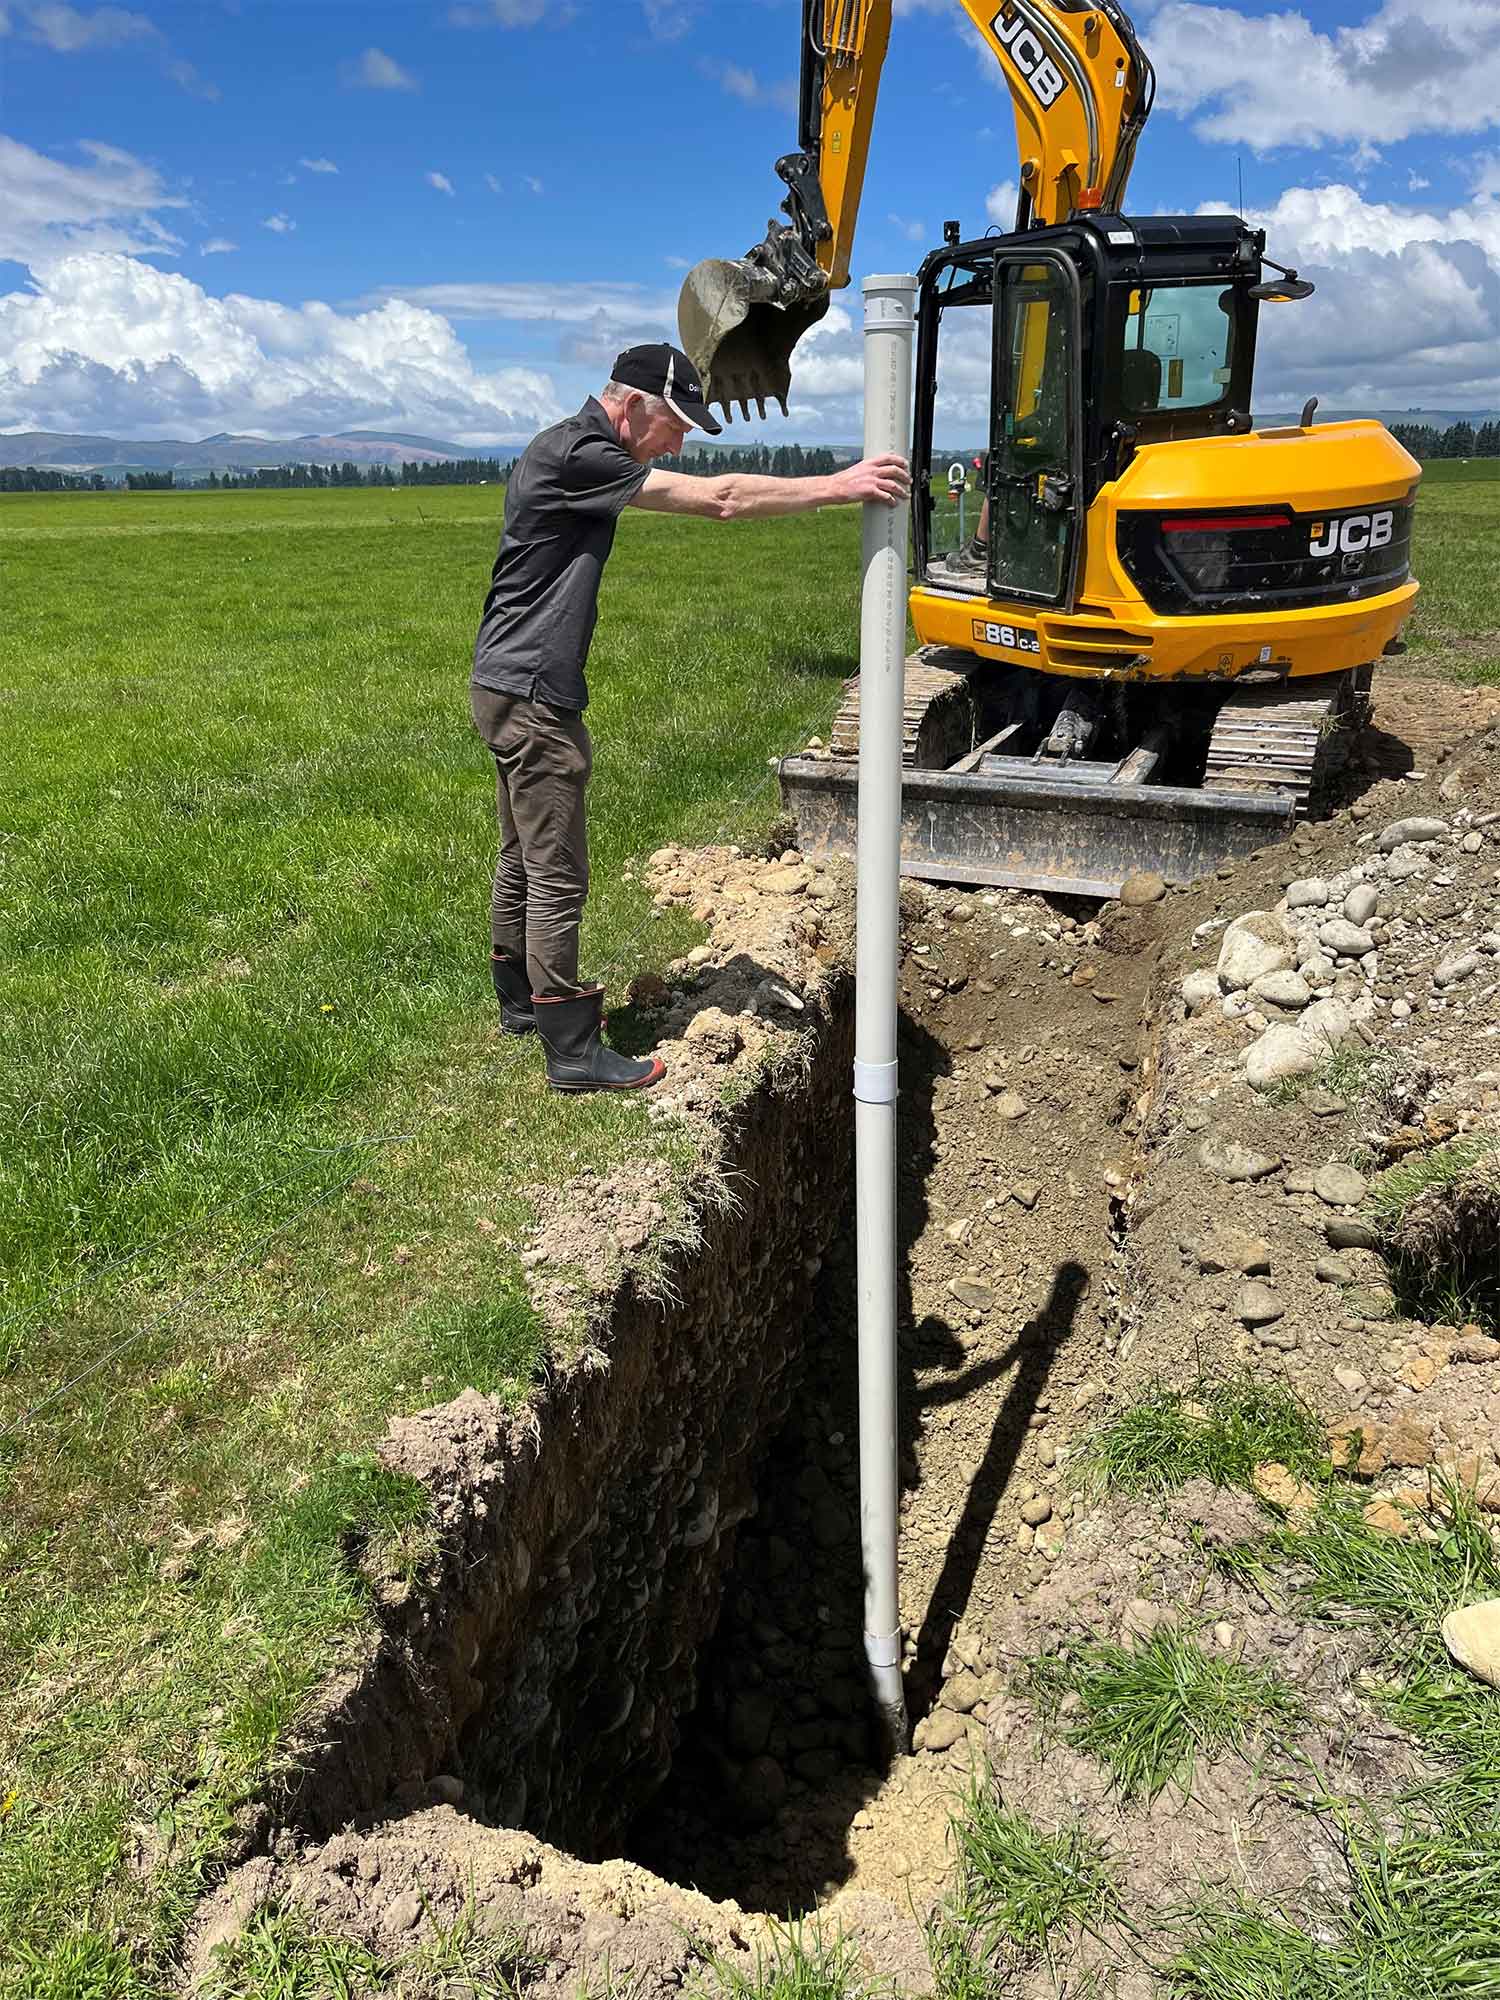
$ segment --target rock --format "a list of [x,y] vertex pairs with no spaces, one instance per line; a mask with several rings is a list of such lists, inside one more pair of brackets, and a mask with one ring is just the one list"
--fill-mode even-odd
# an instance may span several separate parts
[[1246,1081],[1256,1090],[1265,1091],[1281,1082],[1316,1073],[1323,1065],[1324,1057],[1315,1044],[1302,1034],[1299,1027],[1278,1025],[1269,1027],[1247,1050],[1243,1059]]
[[718,1007],[709,1007],[697,1014],[684,1030],[683,1040],[698,1047],[715,1062],[730,1062],[743,1046],[743,1036],[737,1021]]
[[1344,900],[1343,916],[1358,929],[1364,927],[1376,913],[1378,898],[1376,889],[1370,883],[1359,883],[1350,889]]
[[1430,1427],[1410,1417],[1403,1417],[1382,1431],[1378,1449],[1384,1466],[1403,1468],[1419,1468],[1432,1464],[1434,1453],[1433,1435]]
[[1323,1051],[1340,1048],[1354,1033],[1353,1015],[1347,1003],[1339,998],[1330,997],[1316,1001],[1306,1010],[1298,1023],[1298,1031],[1316,1045],[1322,1045]]
[[1265,974],[1293,966],[1294,956],[1290,940],[1281,919],[1269,912],[1250,912],[1230,924],[1225,931],[1216,970],[1221,987],[1226,993],[1243,990]]
[[1023,1503],[1020,1511],[1023,1523],[1035,1529],[1051,1519],[1053,1510],[1050,1498],[1045,1495],[1040,1495]]
[[811,1512],[811,1526],[814,1543],[819,1549],[830,1550],[841,1546],[852,1537],[853,1526],[849,1511],[834,1494],[823,1494],[814,1502]]
[[1233,1225],[1218,1224],[1193,1244],[1193,1252],[1201,1270],[1207,1273],[1235,1272],[1247,1276],[1267,1275],[1271,1268],[1270,1246],[1265,1240]]
[[1409,1538],[1412,1532],[1411,1518],[1387,1500],[1377,1500],[1366,1505],[1362,1511],[1362,1517],[1366,1525],[1376,1532],[1397,1539]]
[[1335,1256],[1326,1256],[1318,1259],[1315,1265],[1314,1275],[1319,1282],[1342,1285],[1353,1283],[1355,1275],[1353,1268],[1346,1259]]
[[752,1826],[767,1825],[775,1818],[787,1798],[787,1780],[781,1765],[771,1756],[763,1754],[751,1759],[739,1773],[731,1788],[732,1802],[740,1819]]
[[1272,1324],[1283,1316],[1285,1308],[1281,1300],[1268,1286],[1256,1281],[1251,1281],[1240,1288],[1236,1295],[1233,1307],[1234,1316],[1249,1328]]
[[1475,950],[1449,957],[1438,964],[1433,975],[1435,983],[1441,988],[1458,984],[1472,976],[1485,962],[1481,954]]
[[1348,1108],[1344,1099],[1322,1086],[1315,1086],[1304,1093],[1301,1100],[1303,1108],[1312,1115],[1321,1118],[1342,1115]]
[[997,1094],[992,1107],[997,1116],[1014,1123],[1028,1114],[1028,1105],[1015,1091],[1005,1090]]
[[1266,1154],[1230,1138],[1212,1133],[1201,1142],[1198,1151],[1199,1162],[1208,1171],[1223,1180],[1233,1183],[1254,1182],[1276,1172],[1282,1164],[1281,1157]]
[[1261,976],[1248,989],[1252,1000],[1288,1011],[1299,1011],[1312,1001],[1312,991],[1303,975],[1294,970],[1285,969]]
[[1361,1395],[1368,1387],[1368,1380],[1361,1371],[1352,1367],[1345,1366],[1334,1369],[1334,1380],[1347,1397],[1352,1399]]
[[1466,1331],[1458,1338],[1453,1350],[1453,1359],[1469,1363],[1486,1363],[1500,1358],[1500,1341],[1478,1332]]
[[1352,1216],[1331,1216],[1324,1222],[1325,1237],[1334,1250],[1358,1249],[1379,1250],[1380,1238],[1372,1224]]
[[1340,958],[1359,958],[1374,949],[1374,942],[1368,931],[1352,923],[1345,918],[1339,917],[1324,923],[1318,933],[1320,943],[1331,950]]
[[1137,1639],[1149,1639],[1161,1626],[1172,1623],[1171,1613],[1166,1606],[1138,1596],[1127,1605],[1122,1622],[1122,1641],[1129,1649]]
[[990,1286],[980,1281],[967,1279],[957,1279],[949,1282],[948,1289],[951,1295],[968,1309],[983,1312],[989,1311],[994,1303],[994,1292]]
[[1196,1016],[1219,999],[1220,992],[1217,973],[1201,968],[1187,975],[1182,982],[1180,990],[1189,1016]]
[[945,1751],[964,1739],[967,1732],[965,1718],[951,1708],[939,1708],[926,1719],[926,1733],[923,1747],[926,1751],[934,1753]]
[[1380,852],[1390,853],[1403,846],[1420,844],[1440,839],[1448,830],[1448,823],[1440,818],[1413,817],[1392,823],[1381,832],[1376,843]]
[[776,1705],[771,1696],[757,1687],[738,1692],[730,1703],[726,1717],[726,1737],[729,1749],[737,1757],[754,1758],[766,1750],[776,1715]]
[[1450,1654],[1459,1664],[1491,1687],[1500,1689],[1500,1599],[1491,1598],[1451,1612],[1442,1620],[1442,1636]]
[[1325,907],[1331,898],[1327,882],[1320,878],[1307,878],[1293,881],[1286,890],[1286,901],[1289,909]]
[[390,1932],[403,1932],[414,1929],[421,1921],[424,1911],[424,1899],[414,1892],[408,1891],[394,1897],[386,1906],[382,1914],[383,1925]]
[[944,1685],[939,1698],[939,1707],[966,1716],[983,1698],[979,1680],[970,1670],[964,1669],[951,1677]]
[[755,887],[765,893],[803,894],[811,882],[811,870],[799,861],[791,863],[783,862],[768,865],[756,879]]
[[1333,1207],[1354,1207],[1364,1200],[1368,1185],[1364,1176],[1351,1166],[1337,1162],[1330,1162],[1318,1170],[1314,1181],[1313,1190],[1324,1203]]
[[1318,1491],[1299,1479],[1283,1463],[1269,1462],[1257,1466],[1252,1470],[1252,1484],[1258,1495],[1287,1512],[1315,1511],[1319,1503]]
[[1167,893],[1167,884],[1161,874],[1142,870],[1127,877],[1121,888],[1119,900],[1125,907],[1144,907],[1161,901]]
[[427,1782],[428,1793],[437,1802],[457,1808],[462,1806],[466,1788],[463,1780],[451,1774],[441,1773],[433,1776]]
[[1417,1355],[1402,1368],[1401,1379],[1404,1384],[1415,1391],[1420,1392],[1431,1386],[1440,1371],[1439,1363],[1435,1357],[1429,1354],[1422,1353]]

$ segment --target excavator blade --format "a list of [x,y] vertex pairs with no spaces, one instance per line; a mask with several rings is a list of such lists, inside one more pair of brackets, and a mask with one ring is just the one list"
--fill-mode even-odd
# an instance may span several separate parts
[[764,419],[766,400],[776,401],[786,415],[792,351],[804,333],[828,312],[829,296],[825,289],[812,299],[786,305],[775,303],[775,292],[784,289],[774,273],[749,260],[708,259],[690,269],[679,296],[678,315],[682,345],[704,377],[706,401],[721,404],[728,419],[735,403],[747,421],[753,402]]

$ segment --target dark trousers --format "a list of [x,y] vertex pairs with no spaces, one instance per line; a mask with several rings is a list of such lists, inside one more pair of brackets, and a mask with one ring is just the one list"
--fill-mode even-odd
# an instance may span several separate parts
[[591,739],[580,712],[489,690],[471,686],[471,711],[476,728],[494,756],[501,845],[492,888],[492,949],[496,955],[524,961],[534,995],[561,999],[578,994],[579,929],[589,882],[585,794],[592,767]]

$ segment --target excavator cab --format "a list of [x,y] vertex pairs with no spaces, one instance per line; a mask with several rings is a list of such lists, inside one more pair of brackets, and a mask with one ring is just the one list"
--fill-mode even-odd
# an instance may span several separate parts
[[1262,238],[1235,217],[1148,218],[1137,221],[1102,215],[1078,218],[1064,227],[950,246],[927,259],[921,274],[914,458],[919,466],[952,440],[935,438],[938,408],[966,407],[953,393],[960,376],[973,378],[982,341],[988,365],[981,526],[968,550],[959,545],[953,512],[920,481],[915,511],[917,579],[933,588],[1003,601],[1075,608],[1085,521],[1099,489],[1146,443],[1248,430]]

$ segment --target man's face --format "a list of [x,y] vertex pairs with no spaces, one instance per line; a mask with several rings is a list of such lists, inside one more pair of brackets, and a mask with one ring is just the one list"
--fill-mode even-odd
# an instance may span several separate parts
[[681,421],[664,403],[654,407],[643,394],[633,393],[627,398],[620,426],[621,443],[638,463],[648,464],[655,458],[679,453],[692,426]]

